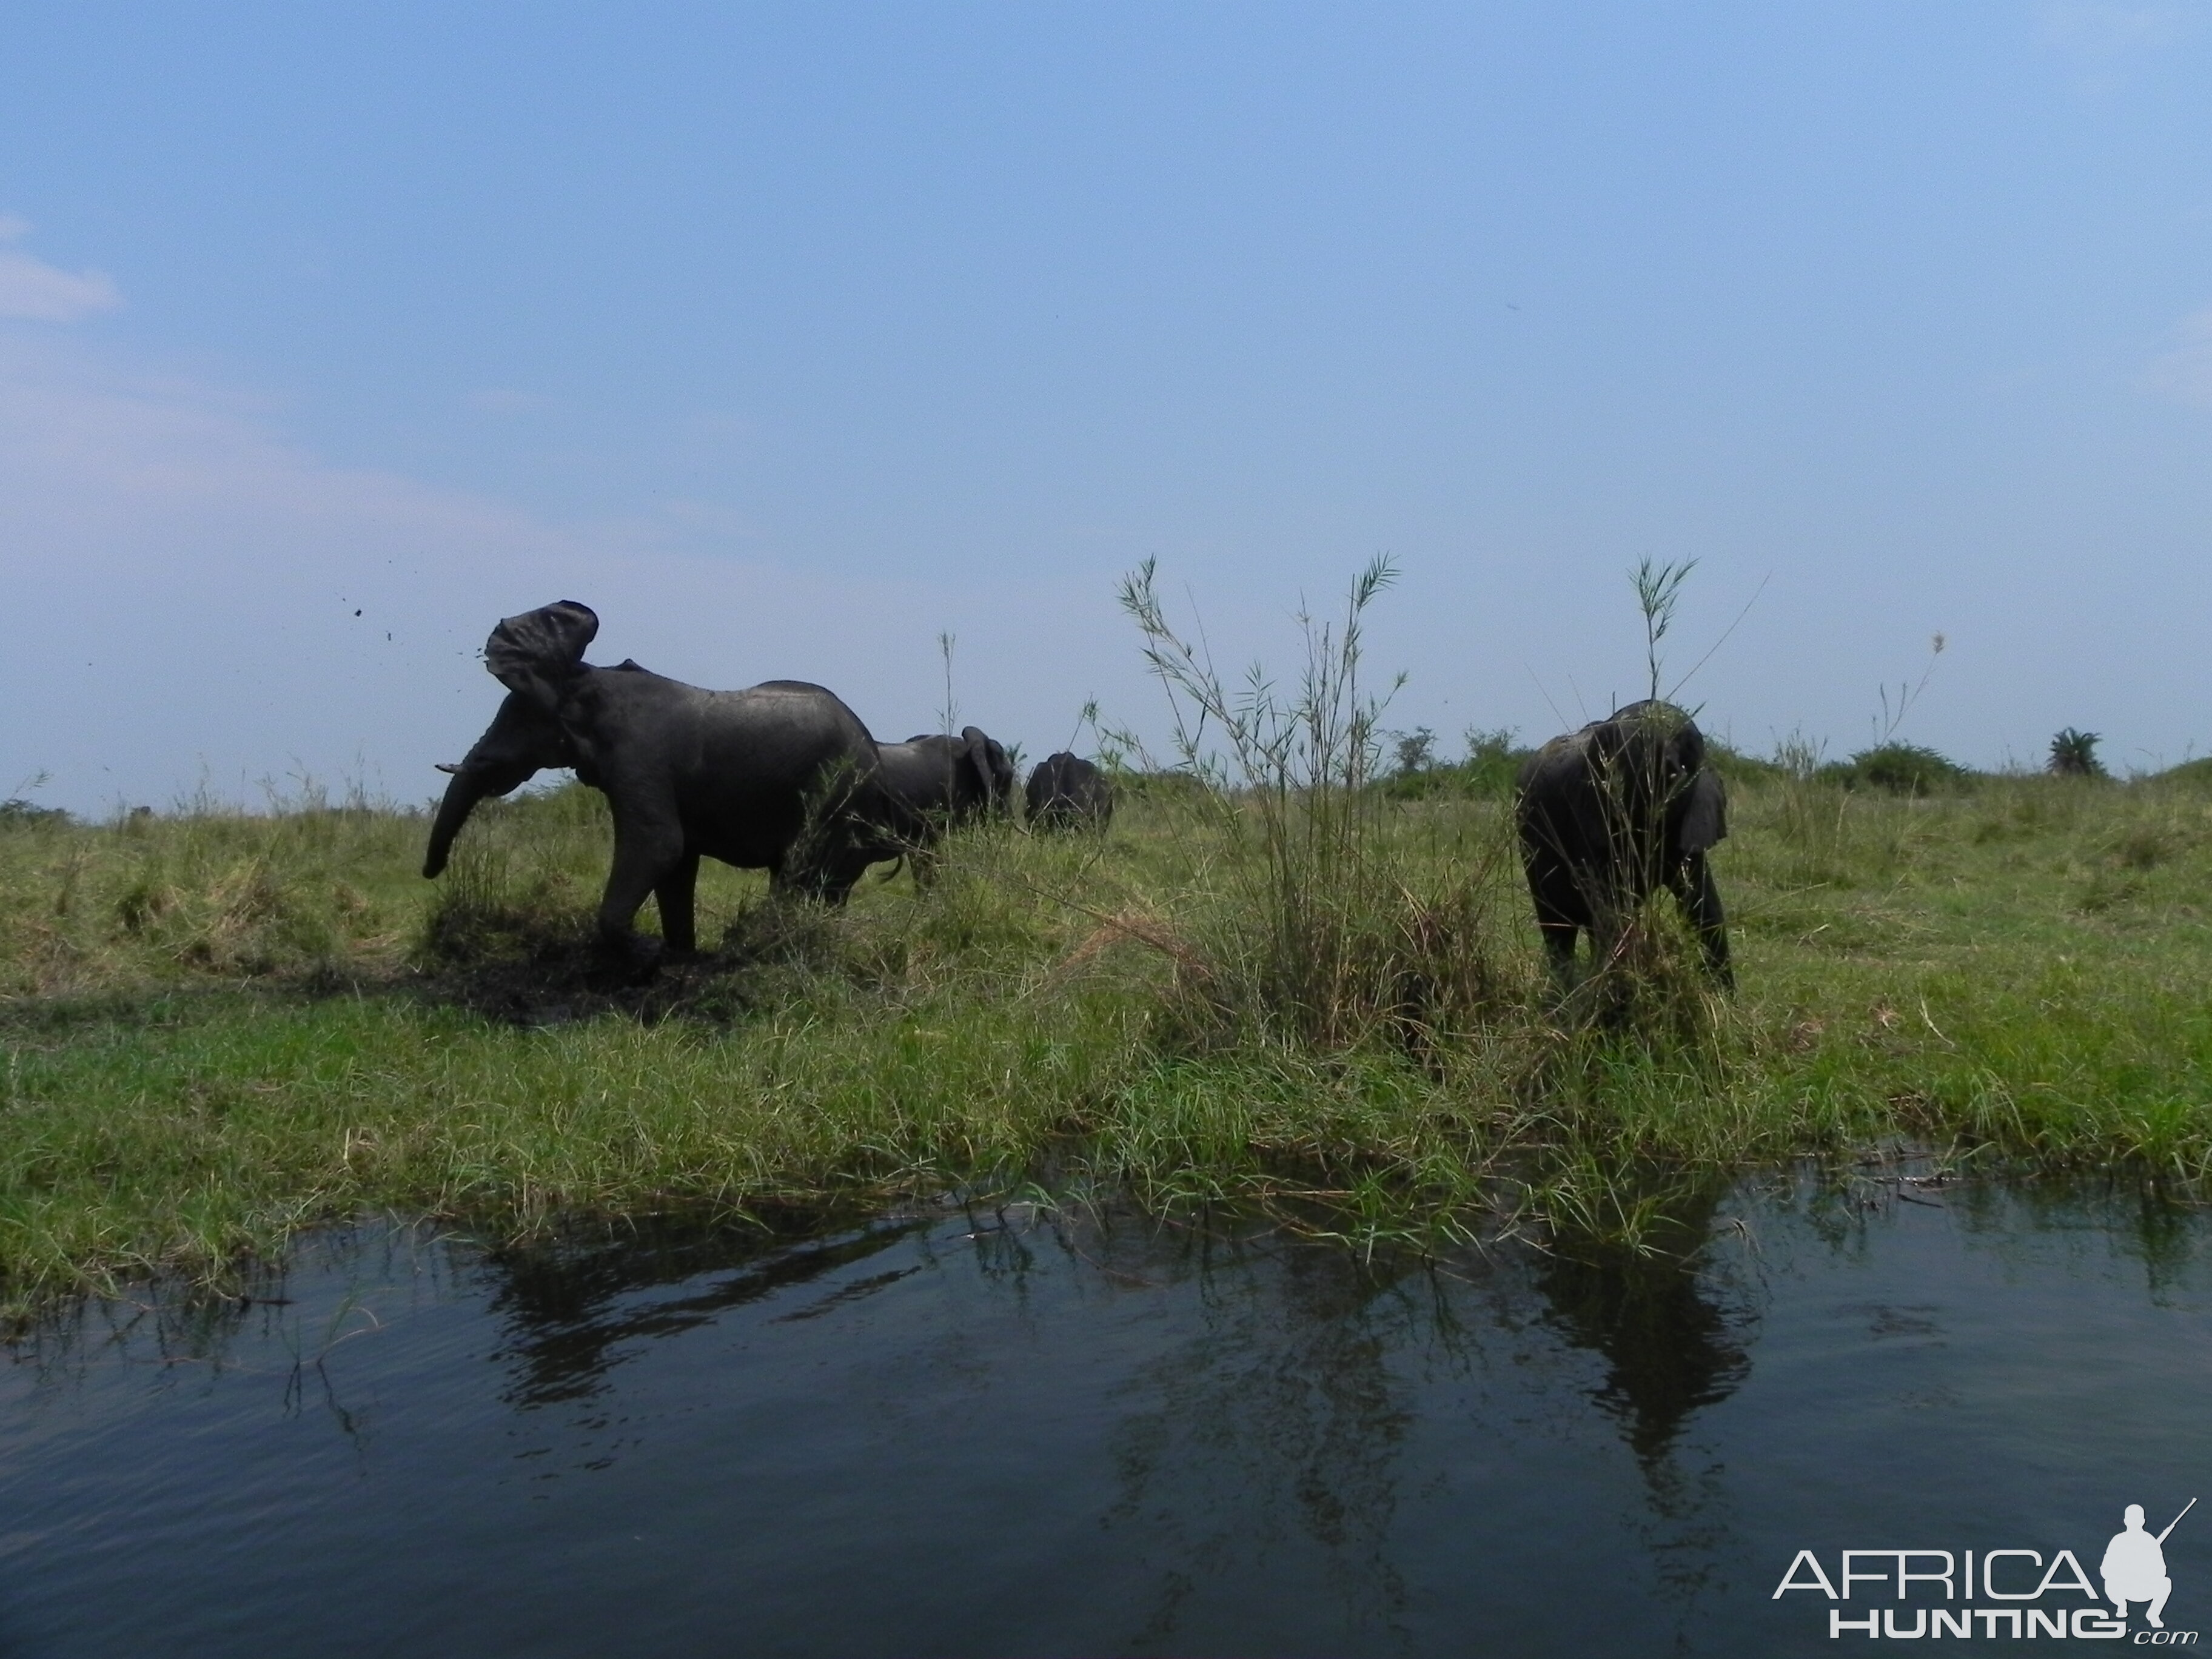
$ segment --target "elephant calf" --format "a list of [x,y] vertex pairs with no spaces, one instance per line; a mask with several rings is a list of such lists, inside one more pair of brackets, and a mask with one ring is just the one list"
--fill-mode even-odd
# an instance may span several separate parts
[[918,883],[927,883],[931,865],[930,850],[947,830],[995,813],[1012,812],[1015,769],[1005,747],[971,725],[957,738],[943,734],[921,734],[902,743],[881,744],[878,752],[886,820],[894,849],[908,854]]
[[1103,830],[1110,821],[1115,804],[1111,781],[1094,763],[1062,750],[1041,762],[1027,780],[1024,793],[1028,817],[1034,827],[1050,830],[1084,828]]
[[568,600],[501,621],[485,646],[486,667],[509,690],[493,721],[453,774],[433,826],[423,873],[434,878],[445,868],[452,844],[479,800],[508,793],[544,768],[568,768],[609,798],[616,831],[612,864],[597,919],[603,949],[649,972],[653,951],[633,933],[634,917],[648,894],[656,896],[666,947],[686,954],[696,948],[694,890],[701,857],[769,872],[775,885],[839,902],[872,860],[883,856],[877,745],[859,717],[830,690],[808,683],[774,680],[743,691],[708,691],[654,674],[631,662],[601,669],[581,659],[599,624],[589,607]]
[[1708,863],[1707,853],[1727,835],[1724,787],[1707,763],[1705,738],[1686,713],[1666,702],[1644,700],[1547,743],[1522,765],[1516,783],[1516,817],[1527,878],[1552,969],[1563,982],[1571,977],[1578,931],[1589,933],[1596,963],[1610,957],[1628,915],[1662,884],[1674,893],[1698,935],[1709,973],[1723,988],[1734,984],[1723,908]]

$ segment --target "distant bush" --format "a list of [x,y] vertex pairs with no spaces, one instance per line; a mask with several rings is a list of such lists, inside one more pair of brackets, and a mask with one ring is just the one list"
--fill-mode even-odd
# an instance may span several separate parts
[[1723,743],[1708,738],[1706,744],[1707,764],[1728,783],[1753,783],[1781,780],[1796,775],[1781,761],[1765,759],[1742,753]]
[[1504,728],[1484,731],[1471,728],[1466,734],[1467,753],[1459,768],[1466,787],[1472,793],[1504,794],[1510,790],[1521,766],[1534,751],[1515,743],[1515,732]]
[[1373,791],[1391,800],[1414,800],[1460,793],[1456,767],[1437,766],[1411,773],[1399,773],[1371,785]]
[[1849,761],[1822,767],[1816,775],[1821,781],[1839,783],[1846,788],[1877,788],[1898,794],[1925,795],[1953,791],[1974,781],[1976,774],[1931,749],[1914,744],[1890,743],[1855,754]]
[[[1417,799],[1442,795],[1504,796],[1510,792],[1519,768],[1534,750],[1517,745],[1511,729],[1470,730],[1465,734],[1466,757],[1455,763],[1433,759],[1432,736],[1424,728],[1413,734],[1413,740],[1427,738],[1430,744],[1408,750],[1407,738],[1400,738],[1401,768],[1377,787],[1385,796],[1396,799]],[[1411,757],[1425,763],[1411,769],[1401,763]]]
[[59,828],[70,823],[70,814],[63,809],[43,807],[20,797],[0,801],[0,830],[46,827]]
[[1435,733],[1429,728],[1422,726],[1409,733],[1395,733],[1394,775],[1401,777],[1432,770],[1437,763],[1434,750]]
[[1187,801],[1205,798],[1209,787],[1206,781],[1190,769],[1173,768],[1142,769],[1122,767],[1108,769],[1117,793],[1136,799]]
[[[1387,799],[1408,800],[1449,795],[1500,798],[1510,794],[1521,767],[1536,751],[1517,743],[1515,731],[1470,729],[1465,735],[1466,754],[1458,763],[1435,760],[1432,734],[1424,728],[1396,738],[1397,769],[1374,786]],[[1729,782],[1747,783],[1780,779],[1788,775],[1785,768],[1775,762],[1753,757],[1708,739],[1708,763]]]

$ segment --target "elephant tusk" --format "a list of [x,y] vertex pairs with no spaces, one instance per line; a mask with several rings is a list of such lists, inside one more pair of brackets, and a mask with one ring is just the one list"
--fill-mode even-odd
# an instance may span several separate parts
[[459,763],[437,763],[434,769],[450,775],[458,775],[462,769],[462,766]]

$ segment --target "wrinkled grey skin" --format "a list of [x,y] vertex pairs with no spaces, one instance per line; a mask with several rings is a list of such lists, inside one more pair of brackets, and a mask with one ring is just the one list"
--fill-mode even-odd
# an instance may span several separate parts
[[633,933],[634,918],[648,893],[656,897],[666,948],[686,954],[696,949],[694,895],[700,858],[769,871],[776,886],[841,902],[872,858],[880,857],[876,744],[859,718],[830,690],[805,682],[772,681],[743,691],[709,691],[660,677],[630,662],[600,669],[581,660],[599,621],[587,606],[568,600],[501,621],[485,647],[486,666],[510,691],[488,729],[456,767],[434,823],[423,874],[436,877],[477,802],[509,793],[544,768],[567,768],[609,797],[616,830],[612,866],[597,917],[599,939],[610,954],[650,966],[653,949]]
[[923,733],[902,743],[878,746],[884,821],[899,851],[908,854],[918,882],[927,883],[932,867],[929,851],[948,830],[996,813],[1012,813],[1015,779],[1013,766],[1004,747],[975,726],[969,726],[957,737]]
[[1062,750],[1042,760],[1027,779],[1024,793],[1029,819],[1033,828],[1055,830],[1085,828],[1103,830],[1109,822],[1114,810],[1114,792],[1109,780],[1094,763]]
[[1522,765],[1516,784],[1516,815],[1528,881],[1551,967],[1563,984],[1571,978],[1578,931],[1589,933],[1595,963],[1610,957],[1625,919],[1662,884],[1673,892],[1700,938],[1709,973],[1723,987],[1734,987],[1723,908],[1708,863],[1707,853],[1727,835],[1724,787],[1707,764],[1705,740],[1689,715],[1666,702],[1644,701],[1548,743]]

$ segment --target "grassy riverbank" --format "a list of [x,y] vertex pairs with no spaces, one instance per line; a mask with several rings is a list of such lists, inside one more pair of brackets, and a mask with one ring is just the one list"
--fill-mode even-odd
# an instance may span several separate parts
[[2123,1163],[2192,1186],[2212,1160],[2212,782],[2185,773],[2126,785],[2038,777],[1993,779],[1923,799],[1774,775],[1740,777],[1717,872],[1730,905],[1742,991],[1711,1000],[1673,962],[1680,939],[1654,926],[1634,1030],[1607,1037],[1548,994],[1494,790],[1363,796],[1285,886],[1256,812],[1164,786],[1130,797],[1104,842],[992,830],[958,838],[933,889],[873,879],[842,914],[771,904],[758,878],[717,869],[702,884],[702,938],[721,949],[638,992],[596,986],[582,939],[608,845],[599,798],[580,789],[485,810],[442,884],[415,874],[426,824],[406,813],[310,807],[258,817],[202,811],[92,826],[15,819],[0,827],[0,1299],[10,1310],[152,1268],[209,1272],[314,1222],[386,1208],[508,1234],[655,1212],[772,1215],[961,1188],[1117,1183],[1156,1203],[1261,1202],[1354,1238],[1488,1226],[1632,1233],[1694,1184],[1752,1162],[1908,1141],[1966,1155],[2069,1165]]

